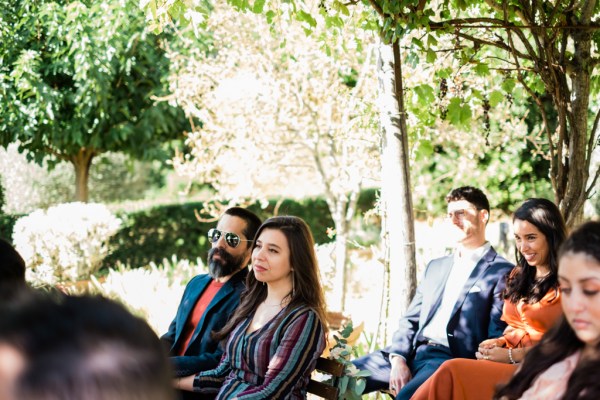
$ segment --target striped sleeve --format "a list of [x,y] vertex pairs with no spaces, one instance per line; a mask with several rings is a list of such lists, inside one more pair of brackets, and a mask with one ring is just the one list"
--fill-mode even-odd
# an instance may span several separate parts
[[214,369],[202,372],[196,375],[193,381],[193,392],[214,392],[218,391],[231,370],[231,365],[226,351],[225,351],[218,366]]
[[325,345],[324,329],[316,313],[306,308],[300,308],[287,316],[273,336],[281,338],[273,355],[270,360],[265,378],[261,385],[253,386],[238,394],[237,399],[242,400],[256,400],[284,398],[296,388],[305,386],[314,367],[317,359],[323,352]]

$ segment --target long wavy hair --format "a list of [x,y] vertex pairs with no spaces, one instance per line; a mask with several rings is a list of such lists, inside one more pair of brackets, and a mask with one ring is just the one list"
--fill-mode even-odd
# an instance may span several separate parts
[[[568,322],[563,318],[560,322],[547,332],[538,345],[533,347],[527,354],[522,365],[517,372],[506,385],[497,389],[494,399],[510,400],[520,398],[538,376],[553,365],[585,347],[585,343],[580,340]],[[563,400],[593,400],[600,399],[600,381],[597,376],[600,369],[600,343],[596,348],[595,357],[589,357],[580,361],[569,378]],[[582,254],[595,260],[600,268],[600,222],[589,222],[582,225],[570,235],[559,250],[559,259],[568,254]]]
[[[308,226],[301,218],[293,216],[276,216],[268,219],[261,225],[256,234],[255,239],[259,238],[263,230],[268,229],[279,230],[286,236],[290,252],[290,264],[292,268],[293,291],[288,294],[289,300],[287,310],[278,320],[282,320],[290,312],[296,308],[302,306],[311,308],[318,316],[325,330],[327,329],[325,300],[320,279],[319,269],[314,248],[314,239]],[[267,286],[256,279],[254,273],[247,274],[246,283],[246,290],[242,293],[240,304],[229,321],[220,331],[213,333],[213,337],[217,340],[224,340],[242,320],[252,315],[259,305],[267,298]],[[255,241],[252,251],[257,246]]]
[[507,280],[506,288],[503,293],[503,297],[516,304],[522,299],[529,303],[539,302],[551,288],[558,290],[557,272],[558,268],[558,252],[559,248],[566,238],[567,233],[564,220],[557,206],[552,202],[543,198],[529,198],[513,213],[513,223],[517,219],[529,222],[537,228],[544,236],[548,244],[548,262],[549,272],[545,277],[536,279],[536,268],[528,264],[516,245],[515,252],[517,264]]

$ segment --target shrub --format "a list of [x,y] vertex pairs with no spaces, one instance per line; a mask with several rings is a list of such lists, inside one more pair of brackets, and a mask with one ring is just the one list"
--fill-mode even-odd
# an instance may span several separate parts
[[4,189],[2,183],[2,179],[0,174],[0,215],[4,214],[3,210],[5,202]]
[[24,215],[22,214],[17,214],[13,215],[5,214],[4,215],[0,214],[0,237],[6,240],[11,243],[13,243],[12,236],[13,231],[16,221]]
[[123,221],[122,229],[110,239],[109,246],[111,253],[103,262],[103,266],[108,268],[121,264],[129,265],[135,268],[153,263],[159,263],[166,257],[176,255],[178,259],[194,260],[198,258],[205,258],[209,247],[207,232],[217,223],[199,223],[193,212],[202,208],[202,204],[197,202],[172,205],[162,205],[139,211],[118,213],[119,218]]
[[13,239],[16,248],[25,260],[27,267],[27,279],[36,286],[45,284],[54,285],[58,283],[71,282],[86,278],[97,271],[108,250],[106,243],[110,236],[116,233],[121,223],[104,205],[96,204],[72,203],[65,203],[46,210],[37,210],[26,216],[19,219],[14,226]]
[[[215,226],[217,222],[199,222],[193,212],[203,210],[202,202],[191,202],[182,204],[162,205],[141,210],[117,212],[118,217],[124,222],[119,232],[110,239],[109,246],[111,253],[103,260],[103,268],[110,268],[123,263],[135,267],[147,265],[152,262],[159,263],[166,257],[176,256],[180,259],[194,260],[198,258],[205,259],[210,246],[207,237],[208,230]],[[325,200],[318,199],[286,200],[278,203],[272,199],[264,209],[258,203],[248,207],[263,220],[274,215],[277,208],[277,215],[295,215],[304,219],[311,228],[316,243],[328,243],[334,240],[327,235],[327,228],[334,226]],[[375,190],[369,190],[360,197],[357,218],[362,213],[372,208],[375,201]]]

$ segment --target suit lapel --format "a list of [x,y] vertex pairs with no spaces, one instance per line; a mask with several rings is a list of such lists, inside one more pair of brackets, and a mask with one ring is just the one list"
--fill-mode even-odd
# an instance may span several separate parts
[[190,342],[191,343],[195,340],[199,333],[203,331],[205,326],[208,322],[207,321],[207,316],[211,315],[212,309],[216,307],[225,299],[235,290],[235,286],[238,281],[245,279],[248,272],[247,269],[243,269],[237,273],[222,286],[217,292],[205,310],[202,316],[195,329]]
[[440,267],[435,269],[438,275],[433,281],[436,282],[436,286],[432,287],[431,298],[436,299],[431,308],[430,309],[424,324],[421,326],[426,326],[430,321],[439,307],[441,303],[443,296],[444,291],[448,278],[453,266],[454,258],[453,256],[448,256]]
[[177,342],[181,336],[181,334],[186,325],[191,313],[197,302],[200,296],[204,291],[211,281],[210,276],[206,275],[200,279],[194,282],[194,286],[190,288],[189,294],[185,300],[182,309],[179,321],[178,325],[177,323],[176,342]]
[[210,315],[212,309],[214,308],[225,298],[234,290],[232,283],[229,280],[224,286],[219,289],[205,310],[200,320],[197,325],[193,335],[190,341],[190,343],[194,341],[199,332],[203,330],[207,320],[207,316]]

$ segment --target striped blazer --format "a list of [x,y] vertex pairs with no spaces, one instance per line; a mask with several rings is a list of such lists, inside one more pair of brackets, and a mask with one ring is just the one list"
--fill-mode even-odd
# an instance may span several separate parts
[[287,314],[285,308],[265,326],[251,333],[246,333],[248,326],[252,320],[253,314],[243,320],[231,333],[227,341],[224,354],[217,368],[199,373],[194,380],[194,391],[205,393],[218,392],[217,400],[229,399],[250,400],[278,399],[293,400],[306,398],[306,388],[317,359],[323,352],[326,342],[323,326],[316,313],[308,307],[298,307]]

